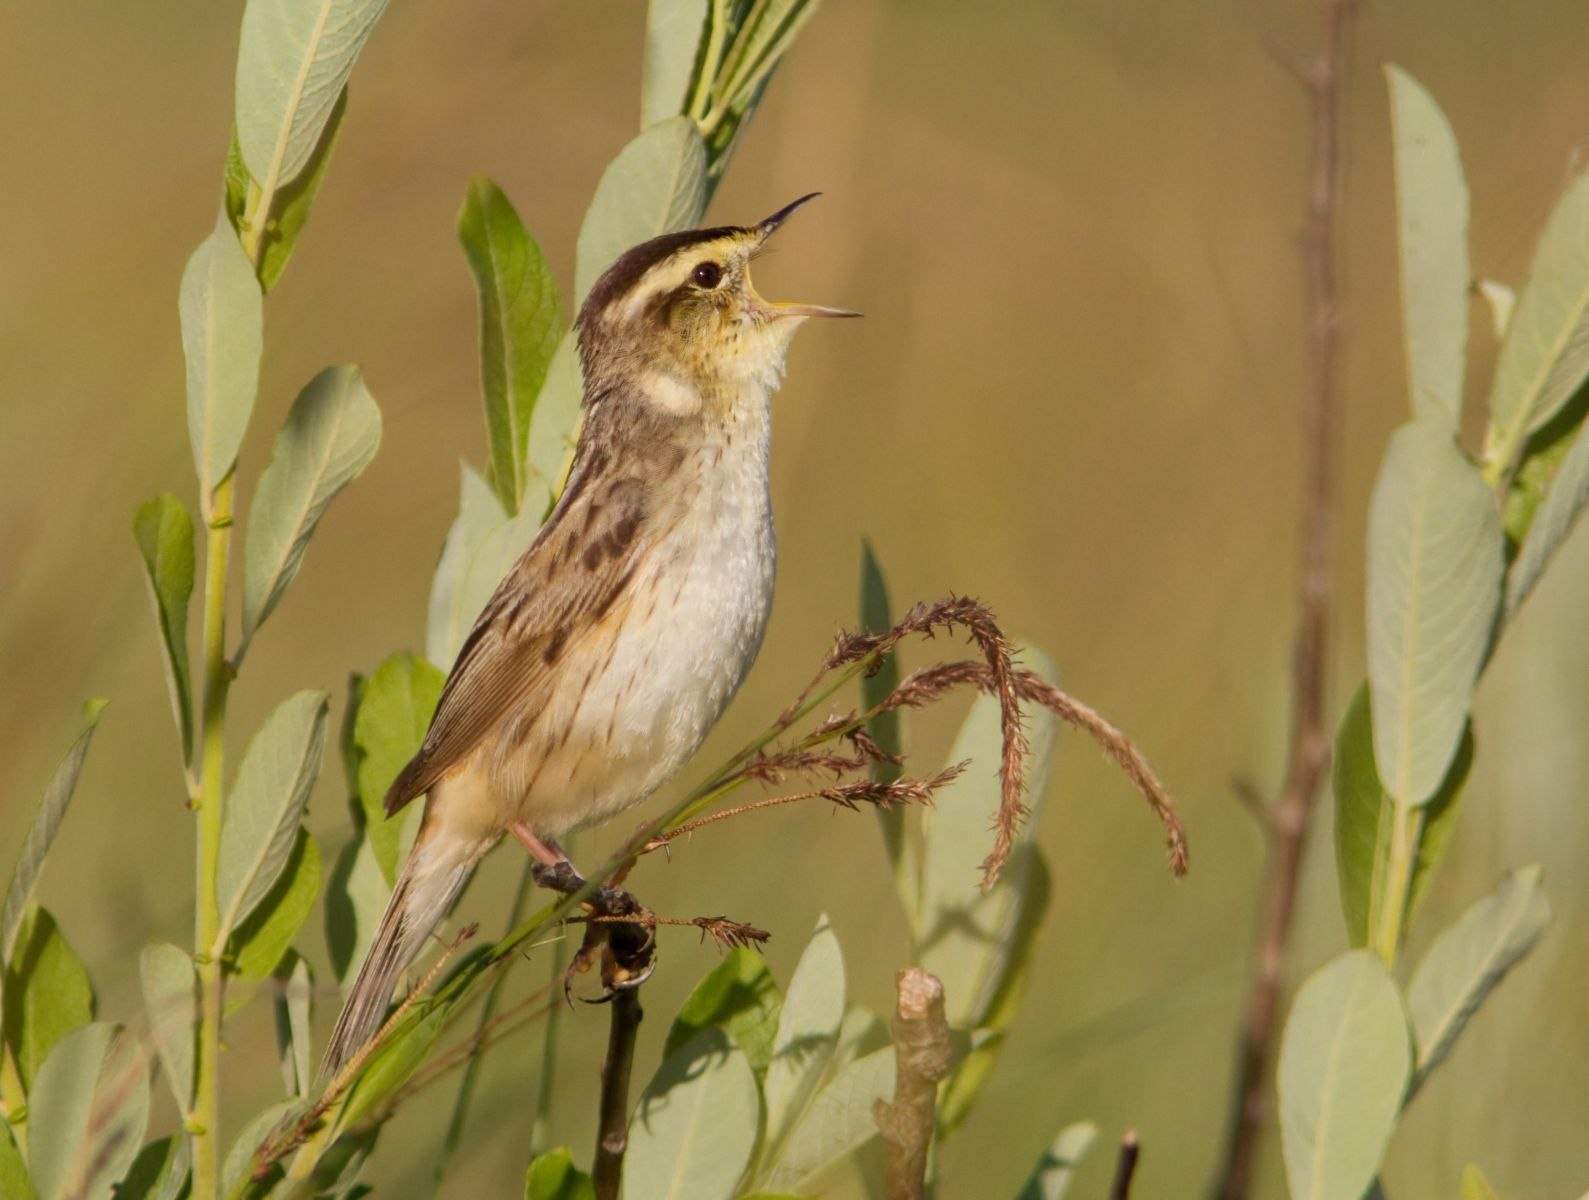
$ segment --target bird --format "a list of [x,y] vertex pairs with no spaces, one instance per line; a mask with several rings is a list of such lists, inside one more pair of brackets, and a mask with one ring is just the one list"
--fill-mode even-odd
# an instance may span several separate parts
[[419,751],[397,776],[384,800],[388,815],[424,795],[423,820],[331,1036],[323,1068],[338,1072],[379,1032],[396,984],[488,851],[510,834],[531,854],[535,882],[567,892],[583,883],[557,839],[615,816],[650,796],[694,754],[743,681],[760,648],[772,605],[776,555],[768,476],[772,403],[794,332],[807,318],[857,317],[850,309],[765,301],[751,285],[750,264],[790,215],[817,195],[812,192],[755,224],[663,233],[626,251],[598,278],[577,312],[575,331],[583,379],[581,430],[563,493],[533,541],[500,582],[460,647]]

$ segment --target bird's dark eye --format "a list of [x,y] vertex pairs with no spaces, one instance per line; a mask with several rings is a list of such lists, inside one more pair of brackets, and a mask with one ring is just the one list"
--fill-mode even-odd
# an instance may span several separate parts
[[693,282],[703,288],[715,288],[721,280],[723,272],[721,266],[715,262],[707,261],[701,263],[695,267],[692,276]]

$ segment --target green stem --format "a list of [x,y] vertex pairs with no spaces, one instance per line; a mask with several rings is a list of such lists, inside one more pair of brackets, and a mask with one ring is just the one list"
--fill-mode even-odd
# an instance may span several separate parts
[[231,538],[234,478],[230,473],[215,489],[209,503],[203,636],[205,679],[199,785],[195,936],[194,941],[200,985],[200,1015],[196,1051],[193,1108],[186,1121],[192,1136],[192,1200],[214,1200],[219,1185],[218,1088],[224,982],[220,957],[211,952],[220,930],[220,913],[215,890],[223,813],[224,721],[231,673],[225,655],[225,608]]
[[1394,967],[1399,950],[1409,901],[1414,864],[1423,824],[1423,808],[1397,804],[1393,821],[1390,854],[1385,883],[1378,908],[1377,928],[1374,935],[1373,948],[1388,968]]

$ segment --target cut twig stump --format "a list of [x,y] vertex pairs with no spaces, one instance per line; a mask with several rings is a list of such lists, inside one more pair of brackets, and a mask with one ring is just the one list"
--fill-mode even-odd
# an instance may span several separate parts
[[896,974],[898,1006],[891,1022],[896,1058],[896,1083],[893,1103],[878,1101],[873,1112],[886,1147],[886,1194],[890,1200],[919,1200],[923,1195],[928,1156],[934,1133],[937,1084],[949,1074],[951,1055],[950,1036],[944,1010],[944,990],[940,979],[914,966]]

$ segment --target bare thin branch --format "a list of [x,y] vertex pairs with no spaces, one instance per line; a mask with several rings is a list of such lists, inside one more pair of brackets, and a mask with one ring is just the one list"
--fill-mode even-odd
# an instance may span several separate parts
[[1109,1200],[1129,1200],[1130,1191],[1140,1155],[1140,1144],[1136,1130],[1128,1130],[1121,1140],[1117,1157],[1116,1169],[1109,1193]]
[[1307,64],[1301,77],[1312,104],[1312,162],[1302,246],[1306,271],[1312,370],[1303,403],[1304,487],[1301,503],[1302,558],[1299,575],[1299,623],[1292,674],[1292,727],[1284,776],[1277,800],[1268,809],[1272,848],[1259,908],[1257,946],[1240,1047],[1228,1137],[1217,1191],[1222,1200],[1244,1200],[1250,1194],[1259,1141],[1268,1117],[1267,1080],[1310,812],[1329,765],[1330,742],[1325,713],[1332,568],[1333,453],[1337,422],[1336,378],[1339,352],[1340,300],[1336,266],[1336,237],[1341,168],[1340,110],[1354,0],[1319,0],[1325,29],[1323,50],[1310,61],[1294,54],[1281,58]]
[[639,988],[618,992],[610,1007],[610,1024],[607,1054],[602,1067],[597,1136],[592,1179],[597,1200],[617,1200],[621,1184],[623,1161],[627,1149],[628,1101],[633,1061],[639,1028],[643,1015],[639,1000]]

